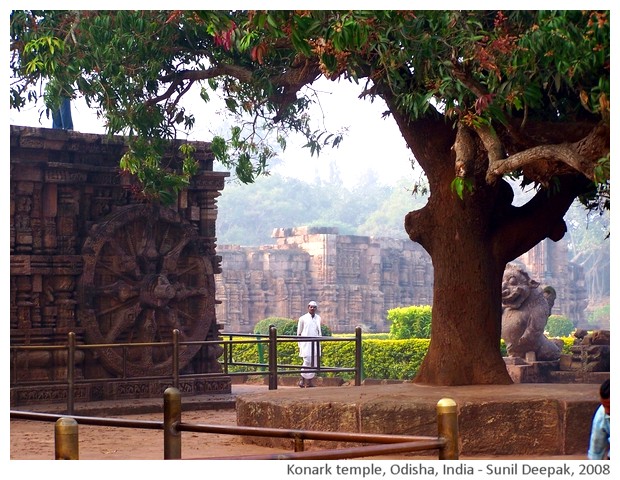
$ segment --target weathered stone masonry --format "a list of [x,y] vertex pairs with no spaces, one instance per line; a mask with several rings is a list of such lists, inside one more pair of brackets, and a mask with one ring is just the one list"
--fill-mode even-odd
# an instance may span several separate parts
[[[220,328],[215,315],[215,275],[222,271],[215,243],[216,202],[228,173],[213,172],[210,143],[194,143],[201,166],[201,172],[171,208],[144,203],[133,194],[131,178],[119,174],[118,164],[125,148],[123,139],[70,131],[11,126],[10,224],[10,337],[12,345],[66,345],[68,332],[75,332],[78,344],[168,341],[174,328],[180,329],[180,340],[212,340],[218,338]],[[77,380],[76,401],[160,396],[169,382],[157,380],[131,380],[132,376],[170,375],[172,358],[169,348],[145,348],[131,351],[125,362],[119,349],[80,351],[75,363]],[[66,379],[67,351],[23,351],[11,356],[11,403],[19,404],[66,399],[66,387],[41,386],[41,381]],[[180,365],[184,372],[211,372],[222,371],[217,361],[222,349],[213,345],[181,348]],[[230,378],[205,381],[184,381],[180,387],[185,392],[230,391]]]
[[[389,331],[389,325],[386,321],[387,310],[398,307],[432,304],[433,284],[432,264],[429,256],[420,245],[407,240],[340,235],[336,228],[301,227],[274,229],[275,244],[258,247],[217,246],[222,258],[223,273],[216,278],[218,300],[222,301],[216,308],[218,319],[223,322],[225,331],[250,333],[256,322],[268,317],[283,317],[295,319],[305,312],[308,300],[317,300],[323,321],[335,332],[352,333],[357,325],[363,325],[367,331]],[[535,279],[556,289],[558,296],[553,310],[553,314],[563,314],[578,322],[582,321],[587,299],[581,267],[568,262],[566,243],[544,241],[518,259]]]
[[313,299],[318,301],[321,315],[335,332],[352,332],[357,325],[363,325],[370,331],[383,330],[386,310],[399,306],[430,303],[432,296],[432,271],[428,256],[418,244],[390,239],[373,239],[361,236],[340,236],[335,228],[299,228],[274,230],[277,243],[271,246],[256,247],[220,246],[219,251],[223,259],[223,273],[216,279],[219,304],[216,308],[218,318],[223,319],[226,331],[250,332],[257,321],[272,316],[296,318],[304,312],[307,302]]

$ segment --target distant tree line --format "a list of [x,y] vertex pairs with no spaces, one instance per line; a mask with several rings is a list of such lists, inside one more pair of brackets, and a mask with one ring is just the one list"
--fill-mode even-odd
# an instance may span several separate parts
[[318,226],[337,227],[340,234],[407,239],[403,224],[406,212],[422,207],[427,200],[424,196],[413,193],[414,186],[411,181],[404,178],[394,185],[377,184],[372,177],[348,190],[339,180],[310,182],[274,174],[257,180],[253,185],[243,185],[232,181],[227,184],[218,200],[217,238],[219,245],[230,244],[249,246],[257,246],[273,243],[271,235],[274,228],[282,228],[302,226]]

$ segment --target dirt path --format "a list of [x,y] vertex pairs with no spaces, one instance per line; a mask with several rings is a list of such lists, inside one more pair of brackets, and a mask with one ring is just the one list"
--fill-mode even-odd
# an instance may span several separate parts
[[[79,430],[79,455],[81,460],[163,460],[163,431],[158,430],[80,425]],[[196,459],[231,456],[281,453],[283,450],[242,443],[239,436],[221,434],[182,432],[182,459]],[[10,460],[54,460],[54,422],[10,420]],[[183,422],[219,425],[236,425],[236,412],[230,408],[222,410],[206,410],[183,412],[182,417]],[[117,418],[162,421],[161,414],[142,414],[140,415],[124,415]],[[582,460],[584,456],[553,456],[528,458],[538,460]],[[377,459],[420,459],[431,460],[435,457],[418,457],[411,455],[384,457],[373,457]],[[502,458],[514,460],[523,459],[528,457],[515,456]],[[289,452],[294,450],[292,444]]]
[[[163,431],[157,430],[79,425],[79,459],[96,460],[163,460]],[[35,460],[54,460],[54,422],[10,420],[10,459]],[[254,445],[242,444],[240,436],[206,433],[182,432],[182,458],[201,458],[269,453],[276,453],[280,450]],[[207,410],[182,413],[182,422],[224,425],[236,425],[236,415],[234,410]],[[162,416],[154,414],[128,415],[118,418],[124,418],[162,421]]]
[[[98,460],[163,460],[163,431],[159,430],[79,425],[79,459]],[[193,459],[264,454],[274,454],[293,451],[293,441],[288,449],[278,449],[243,443],[241,436],[206,433],[182,432],[182,459]],[[54,422],[10,420],[10,460],[54,460]],[[182,422],[189,423],[236,426],[236,414],[234,407],[218,409],[199,409],[183,411]],[[78,408],[79,415],[162,421],[163,413],[117,414],[87,413]],[[268,392],[266,385],[234,385],[233,390],[236,395]],[[585,460],[585,455],[530,457],[533,460]],[[432,459],[437,457],[417,457],[411,454],[399,456],[390,456],[389,459]],[[513,460],[524,459],[529,457],[510,456],[512,457],[486,457],[486,459],[498,459]],[[461,457],[462,460],[473,459],[480,460],[485,458],[477,457]],[[378,460],[387,457],[371,457]],[[45,462],[32,462],[37,465]],[[290,387],[296,392],[298,388]],[[283,395],[291,395],[287,391]]]

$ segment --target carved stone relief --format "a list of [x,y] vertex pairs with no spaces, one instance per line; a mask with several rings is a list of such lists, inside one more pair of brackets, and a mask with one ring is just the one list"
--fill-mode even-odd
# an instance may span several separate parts
[[[80,279],[78,312],[84,326],[86,340],[92,344],[170,342],[172,329],[180,329],[179,341],[195,341],[205,339],[215,319],[214,305],[215,287],[212,268],[201,249],[197,233],[192,226],[171,210],[148,205],[133,205],[121,208],[93,227],[83,246],[84,271]],[[101,361],[108,368],[119,375],[125,371],[132,375],[161,375],[170,373],[172,363],[171,348],[144,347],[130,350],[125,363],[119,349],[109,349],[101,351]],[[180,354],[180,368],[185,367],[199,349],[198,345],[182,347]]]
[[[70,331],[75,334],[77,344],[169,341],[174,328],[180,330],[179,341],[217,340],[221,326],[215,316],[215,276],[221,272],[221,258],[216,254],[215,225],[217,214],[216,202],[228,173],[213,172],[210,144],[195,141],[196,155],[202,169],[190,186],[172,206],[158,207],[146,204],[131,187],[131,178],[119,172],[118,163],[125,148],[123,139],[71,131],[11,126],[10,231],[10,337],[12,346],[41,345],[67,345]],[[172,375],[172,347],[146,347],[129,351],[124,360],[120,349],[95,350],[77,349],[74,376],[84,382],[74,390],[84,400],[146,395],[160,396],[165,381],[131,380],[131,376]],[[31,403],[66,398],[66,385],[31,385],[40,380],[67,380],[67,350],[11,350],[11,402]],[[222,371],[218,359],[224,350],[217,345],[199,346],[180,347],[180,367],[183,373],[209,373]],[[187,389],[230,392],[230,378],[201,381],[193,379],[185,383]]]

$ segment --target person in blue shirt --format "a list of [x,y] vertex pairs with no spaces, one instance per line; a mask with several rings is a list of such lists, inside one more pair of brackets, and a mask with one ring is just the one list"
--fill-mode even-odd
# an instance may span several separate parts
[[608,379],[601,384],[599,391],[601,404],[595,413],[592,421],[591,432],[588,454],[588,459],[593,460],[610,459],[610,380]]

